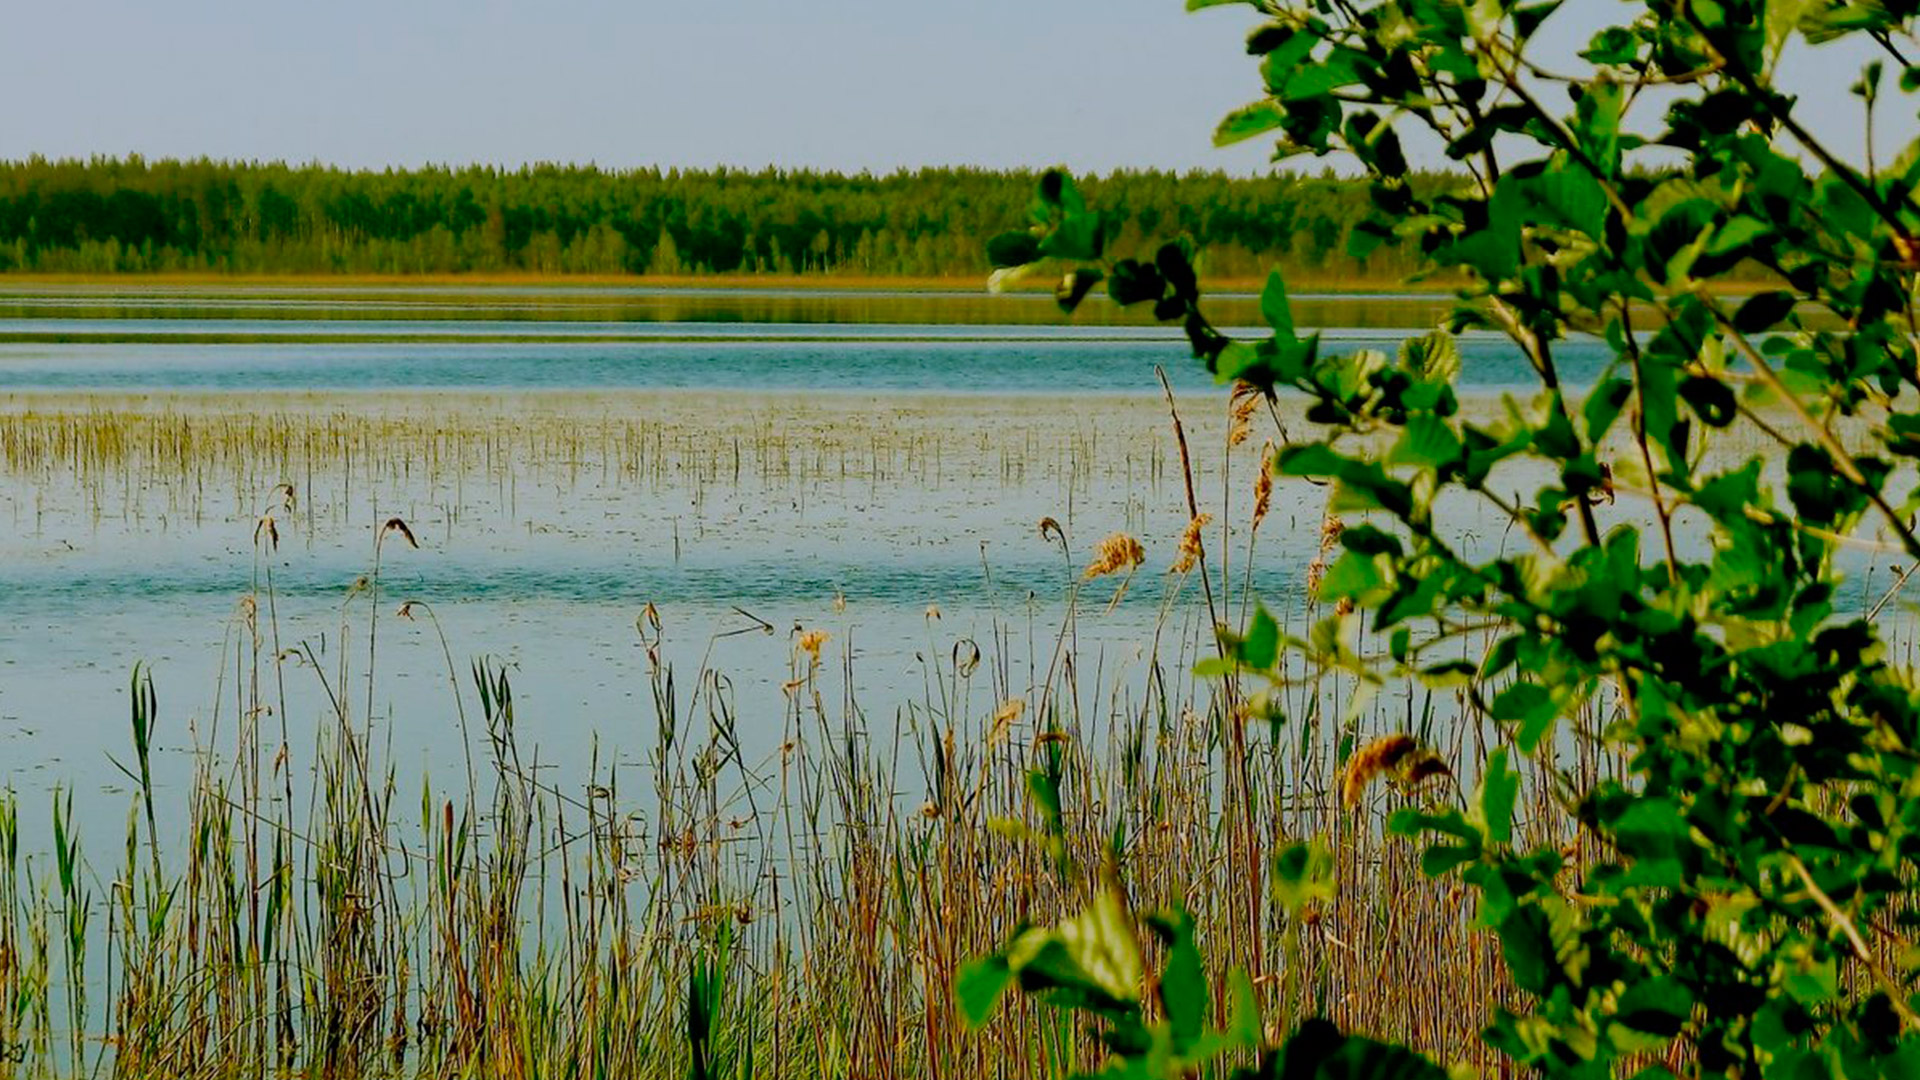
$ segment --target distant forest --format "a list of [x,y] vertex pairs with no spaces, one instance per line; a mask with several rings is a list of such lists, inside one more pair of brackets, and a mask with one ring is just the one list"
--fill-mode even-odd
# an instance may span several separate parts
[[[824,275],[919,278],[985,275],[984,239],[1024,221],[1036,174],[945,167],[876,175],[786,170],[616,170],[559,166],[351,171],[330,167],[208,161],[132,159],[0,161],[0,270],[52,273],[461,274]],[[1127,254],[1147,242],[1185,232],[1199,243],[1209,278],[1253,278],[1275,265],[1303,279],[1396,282],[1418,267],[1418,253],[1386,247],[1361,260],[1346,255],[1347,232],[1366,212],[1365,184],[1326,176],[1233,177],[1217,172],[1120,171],[1081,182],[1088,198],[1122,223],[1112,249]]]

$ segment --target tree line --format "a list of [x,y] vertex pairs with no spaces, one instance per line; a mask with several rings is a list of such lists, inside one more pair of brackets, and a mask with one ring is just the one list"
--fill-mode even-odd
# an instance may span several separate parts
[[[138,157],[0,162],[0,271],[65,273],[408,274],[480,273],[969,277],[987,272],[981,239],[1024,215],[1037,173],[967,168],[927,168],[880,175],[780,169],[610,170],[590,166],[450,167],[356,171],[327,166],[197,160],[147,160]],[[1124,252],[1172,235],[1189,234],[1204,253],[1204,271],[1213,278],[1252,278],[1276,265],[1302,279],[1398,281],[1422,266],[1418,252],[1389,244],[1360,259],[1347,254],[1347,235],[1370,207],[1365,183],[1324,175],[1230,176],[1221,172],[1124,170],[1085,179],[1086,193],[1110,216],[1112,249]]]

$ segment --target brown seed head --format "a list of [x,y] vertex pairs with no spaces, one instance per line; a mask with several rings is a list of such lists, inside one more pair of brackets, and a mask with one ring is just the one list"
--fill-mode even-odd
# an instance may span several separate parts
[[1406,764],[1402,773],[1403,783],[1409,788],[1415,788],[1430,780],[1452,776],[1452,772],[1443,759],[1431,751],[1422,751]]
[[1125,569],[1132,570],[1145,562],[1144,550],[1138,540],[1123,532],[1116,532],[1100,542],[1096,550],[1094,559],[1085,570],[1084,578],[1091,579]]
[[1418,749],[1418,742],[1411,736],[1403,733],[1384,736],[1373,741],[1353,754],[1347,763],[1342,776],[1342,799],[1349,806],[1358,804],[1370,783],[1394,769]]
[[1256,531],[1269,510],[1274,484],[1274,452],[1271,439],[1263,443],[1262,466],[1255,480],[1252,526]]
[[815,629],[803,632],[798,639],[797,648],[808,655],[811,666],[820,663],[822,647],[829,637],[828,633],[823,630]]
[[992,718],[987,741],[990,747],[996,745],[1005,739],[1014,724],[1018,722],[1025,710],[1025,700],[1017,698],[1009,698],[999,706]]
[[1229,420],[1228,447],[1235,447],[1246,441],[1251,432],[1251,419],[1263,396],[1261,389],[1243,380],[1235,382],[1229,401]]
[[1337,546],[1344,531],[1344,521],[1335,514],[1327,514],[1323,520],[1321,531],[1320,551],[1324,554],[1329,553]]
[[1170,573],[1185,573],[1191,570],[1197,561],[1203,554],[1202,532],[1212,518],[1210,514],[1202,513],[1190,520],[1182,535],[1177,551],[1176,559],[1170,568]]
[[381,531],[383,537],[388,533],[397,532],[406,540],[410,547],[418,549],[420,545],[408,525],[400,517],[392,517],[384,524]]
[[1598,505],[1602,503],[1612,505],[1615,501],[1614,477],[1610,465],[1603,462],[1599,464],[1600,481],[1587,495],[1588,505]]

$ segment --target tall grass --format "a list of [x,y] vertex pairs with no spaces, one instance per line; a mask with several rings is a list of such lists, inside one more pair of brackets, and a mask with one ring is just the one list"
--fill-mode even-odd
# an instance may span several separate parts
[[[439,633],[432,607],[382,590],[380,547],[412,538],[404,519],[375,521],[368,570],[341,608],[340,641],[357,632],[368,647],[321,654],[282,635],[273,572],[278,520],[307,508],[275,479],[254,537],[255,575],[210,718],[187,729],[172,689],[133,669],[128,744],[113,757],[132,782],[123,852],[84,850],[71,827],[71,794],[56,793],[51,837],[20,837],[16,796],[0,800],[0,1078],[66,1075],[1052,1077],[1099,1060],[1094,1044],[1058,1016],[1017,1001],[980,1033],[966,1031],[949,995],[955,971],[1023,926],[1078,910],[1091,883],[1038,842],[1031,772],[1059,793],[1066,863],[1110,870],[1137,909],[1180,903],[1193,913],[1212,965],[1245,969],[1276,1026],[1313,1014],[1472,1062],[1488,1005],[1508,994],[1497,951],[1459,892],[1421,876],[1413,850],[1383,838],[1383,820],[1410,795],[1380,785],[1343,799],[1342,763],[1378,734],[1409,731],[1440,750],[1455,794],[1499,734],[1464,698],[1376,696],[1340,677],[1298,674],[1268,707],[1235,679],[1198,681],[1189,672],[1207,638],[1181,628],[1244,622],[1256,546],[1256,454],[1206,430],[1193,454],[1223,489],[1201,492],[1168,441],[1119,464],[1090,449],[1066,469],[1126,470],[1175,488],[1198,521],[1202,496],[1234,532],[1192,530],[1203,551],[1165,594],[1156,631],[1131,666],[1079,648],[1079,621],[1109,601],[1105,582],[1071,586],[1060,625],[1030,629],[1002,614],[986,644],[942,640],[931,612],[922,693],[896,715],[871,716],[861,703],[856,627],[832,620],[783,643],[791,667],[781,716],[740,716],[725,672],[675,669],[661,647],[683,630],[650,605],[639,619],[651,744],[642,770],[596,761],[585,776],[556,777],[521,738],[512,671],[486,660],[463,664],[443,634],[445,713],[412,719],[462,733],[459,782],[402,778],[375,722],[383,624],[403,617]],[[0,457],[17,471],[109,477],[132,466],[181,472],[259,454],[283,469],[289,432],[378,458],[376,447],[442,448],[411,467],[459,472],[491,452],[509,460],[546,438],[545,461],[583,461],[572,441],[595,440],[636,469],[662,468],[666,435],[619,423],[432,432],[342,414],[284,427],[257,418],[89,413],[0,415]],[[1298,838],[1321,838],[1337,855],[1338,896],[1291,920],[1265,883],[1272,853]],[[824,469],[855,445],[769,436],[745,449],[761,469]],[[298,679],[320,685],[329,709],[309,744],[293,745],[285,687]],[[1530,838],[1568,844],[1576,834],[1544,781],[1530,773]],[[187,743],[195,764],[184,788],[157,784],[150,759],[161,738]],[[1305,579],[1270,601],[1293,631],[1326,614]],[[1612,766],[1593,750],[1598,711],[1557,751],[1589,778]],[[933,470],[932,445],[904,435],[887,460]],[[761,760],[742,749],[745,727],[779,727],[778,753]],[[724,471],[729,451],[688,440],[686,469]],[[1049,521],[1076,578],[1088,546]]]

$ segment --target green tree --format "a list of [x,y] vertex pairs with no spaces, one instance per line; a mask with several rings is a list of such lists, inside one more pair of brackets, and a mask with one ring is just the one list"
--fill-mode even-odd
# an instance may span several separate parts
[[648,268],[650,274],[669,276],[683,274],[684,267],[680,258],[677,245],[671,233],[663,226],[659,233]]

